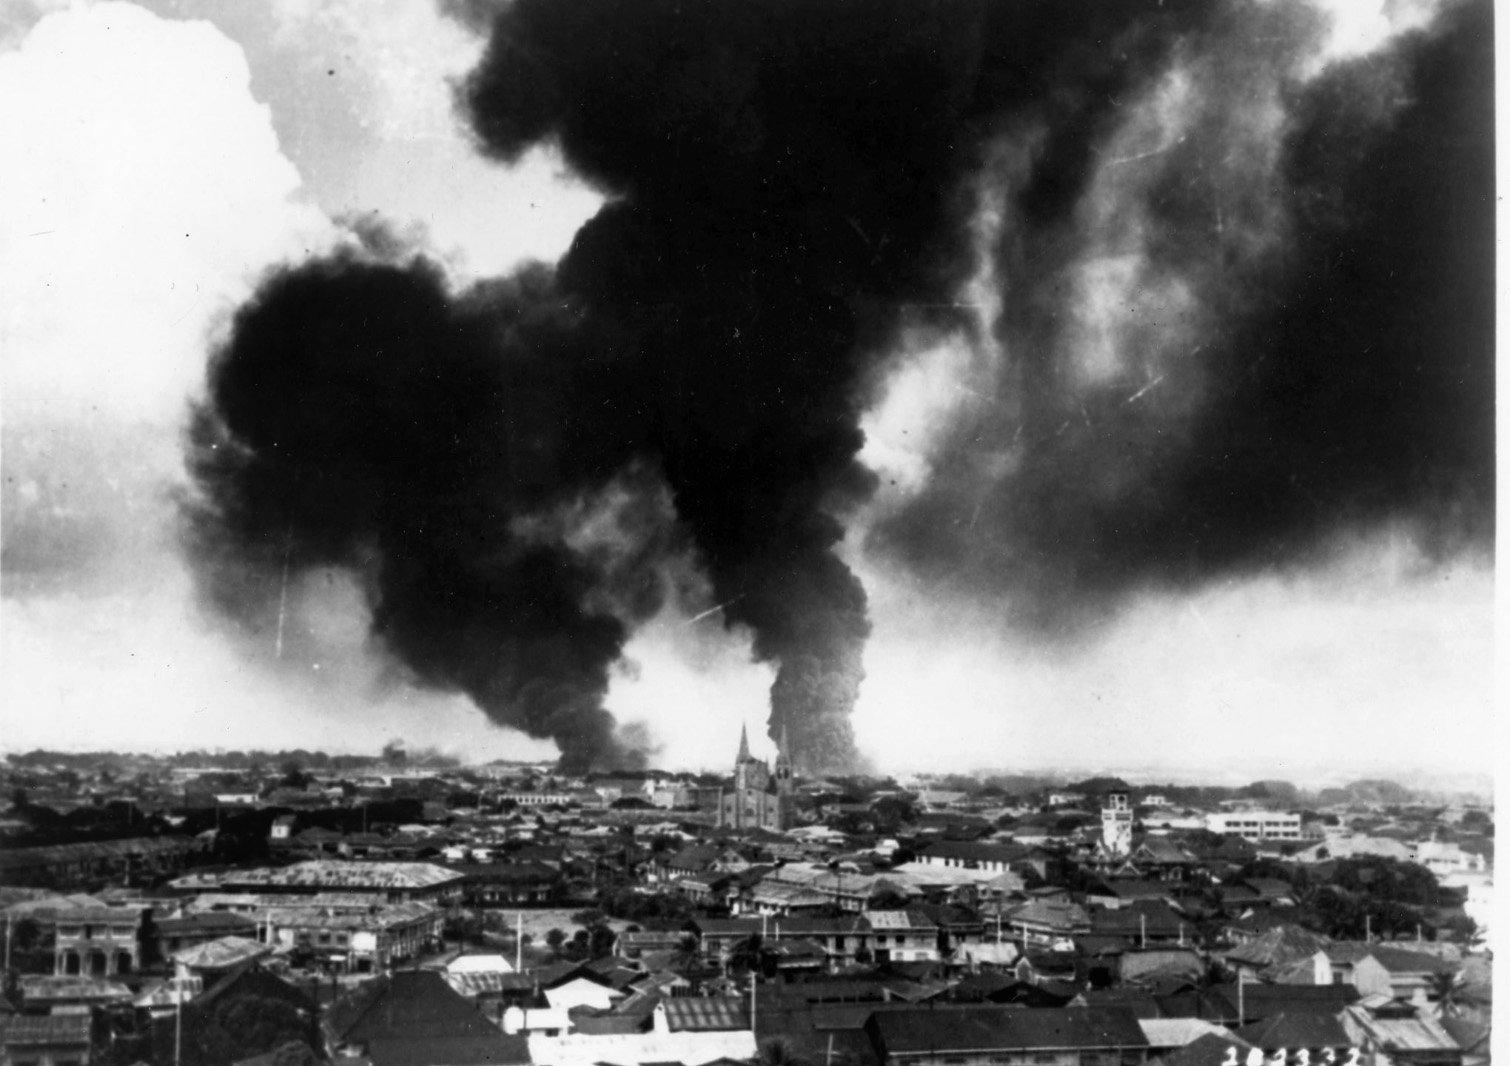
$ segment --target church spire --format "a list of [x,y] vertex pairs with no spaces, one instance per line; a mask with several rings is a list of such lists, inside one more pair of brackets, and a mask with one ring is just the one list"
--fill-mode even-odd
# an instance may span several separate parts
[[741,731],[741,737],[739,749],[737,757],[737,762],[743,762],[751,759],[751,755],[748,743],[747,732],[747,727],[742,724]]

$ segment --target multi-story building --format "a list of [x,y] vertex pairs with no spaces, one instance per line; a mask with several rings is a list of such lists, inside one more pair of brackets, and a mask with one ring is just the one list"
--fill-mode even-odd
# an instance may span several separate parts
[[52,921],[55,932],[55,975],[110,976],[134,972],[140,965],[139,935],[142,918],[140,910],[128,907],[78,907],[37,913],[38,918]]
[[259,925],[270,932],[273,944],[306,949],[349,971],[361,973],[379,972],[417,955],[440,939],[444,917],[443,911],[423,903],[410,902],[356,909],[297,905],[270,908],[258,915]]
[[1278,812],[1258,810],[1234,811],[1207,814],[1207,828],[1212,832],[1224,835],[1236,835],[1251,841],[1287,840],[1298,841],[1302,839],[1301,817],[1298,813]]

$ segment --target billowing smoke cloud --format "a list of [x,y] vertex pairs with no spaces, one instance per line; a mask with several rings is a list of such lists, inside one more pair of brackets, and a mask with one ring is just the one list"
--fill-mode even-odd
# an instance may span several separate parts
[[[1307,47],[1325,28],[1302,10],[1243,4],[756,3],[682,4],[515,0],[487,18],[489,48],[460,95],[480,150],[505,162],[546,144],[610,198],[559,264],[456,293],[422,258],[353,251],[272,277],[235,321],[193,432],[194,538],[211,598],[248,625],[271,624],[281,571],[336,564],[363,575],[378,637],[422,682],[466,692],[496,719],[557,740],[573,766],[624,758],[601,699],[628,632],[662,605],[665,558],[693,552],[728,625],[748,628],[756,656],[775,665],[771,733],[784,723],[806,770],[847,770],[858,762],[849,728],[869,625],[864,588],[837,554],[846,523],[877,487],[859,455],[862,416],[908,335],[968,335],[996,355],[989,398],[959,411],[930,458],[930,479],[871,531],[875,548],[960,587],[1010,592],[1013,616],[1037,621],[1146,580],[1193,580],[1264,555],[1280,563],[1327,528],[1474,496],[1483,443],[1470,388],[1457,389],[1476,334],[1434,364],[1412,344],[1439,335],[1401,306],[1436,293],[1435,311],[1482,330],[1473,287],[1452,247],[1484,248],[1475,207],[1452,207],[1446,232],[1418,232],[1442,203],[1382,159],[1427,136],[1465,180],[1480,180],[1477,142],[1425,119],[1467,74],[1443,37],[1417,42],[1392,59],[1301,82]],[[1465,97],[1455,121],[1472,122],[1487,106]],[[1440,417],[1448,400],[1466,405],[1454,427]],[[982,240],[981,203],[1002,222]],[[1368,228],[1386,208],[1400,229]]]
[[1390,49],[1314,72],[1323,25],[1300,5],[1234,5],[1184,41],[1163,73],[1126,98],[1127,116],[1111,134],[1088,142],[1095,161],[1076,206],[1057,220],[1041,218],[1029,188],[1008,190],[1016,201],[1001,228],[995,267],[1005,295],[987,401],[957,410],[932,455],[927,485],[872,529],[869,545],[944,582],[1001,599],[1008,622],[1057,632],[1104,618],[1121,595],[1148,586],[1184,587],[1225,575],[1294,565],[1360,530],[1400,523],[1436,553],[1490,544],[1493,500],[1493,46],[1489,4],[1452,6],[1432,31],[1403,36]]

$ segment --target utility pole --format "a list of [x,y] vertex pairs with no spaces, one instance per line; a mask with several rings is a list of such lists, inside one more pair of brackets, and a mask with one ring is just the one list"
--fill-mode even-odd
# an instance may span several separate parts
[[180,966],[175,966],[174,982],[175,986],[175,1030],[174,1053],[174,1066],[180,1066],[181,1062],[183,986],[183,978]]

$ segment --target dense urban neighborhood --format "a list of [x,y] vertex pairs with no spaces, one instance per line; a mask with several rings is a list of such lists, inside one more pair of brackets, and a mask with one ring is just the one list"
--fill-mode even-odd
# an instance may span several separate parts
[[380,757],[198,751],[173,757],[43,752],[9,756],[2,769],[10,804],[0,819],[5,984],[0,1006],[0,1064],[290,1064],[628,1066],[760,1063],[770,1066],[1304,1066],[1320,1062],[1468,1066],[1487,1062],[1491,997],[1488,936],[1494,814],[1486,796],[1420,794],[1380,779],[1310,793],[1278,780],[1235,788],[1022,775],[801,779],[783,736],[773,763],[754,757],[741,736],[730,775],[644,772],[564,776],[548,765],[467,765],[390,746]]

